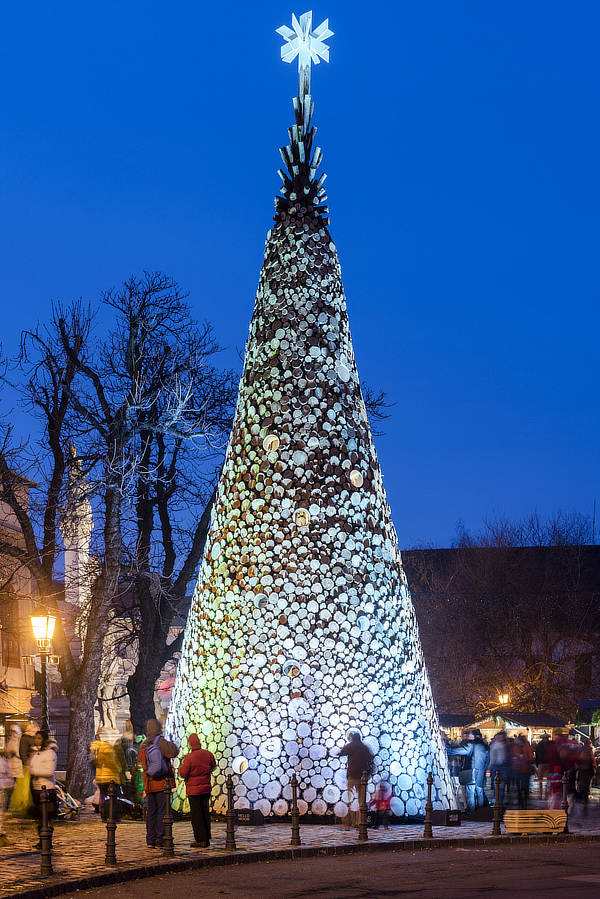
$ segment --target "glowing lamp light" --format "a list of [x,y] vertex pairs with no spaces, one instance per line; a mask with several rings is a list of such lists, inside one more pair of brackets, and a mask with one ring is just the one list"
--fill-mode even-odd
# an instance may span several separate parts
[[508,705],[509,701],[510,698],[508,693],[502,693],[498,695],[498,699],[499,705]]
[[41,648],[47,647],[52,639],[56,621],[56,617],[51,615],[32,615],[31,622],[34,636]]

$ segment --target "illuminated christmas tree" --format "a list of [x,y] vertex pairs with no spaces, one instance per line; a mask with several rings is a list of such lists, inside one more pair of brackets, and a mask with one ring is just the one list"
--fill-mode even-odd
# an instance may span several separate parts
[[273,229],[269,232],[248,340],[234,423],[218,488],[206,549],[191,607],[166,730],[182,744],[189,733],[198,732],[219,761],[212,803],[216,812],[225,810],[225,775],[236,774],[236,807],[254,807],[266,814],[286,815],[291,794],[289,779],[297,771],[301,813],[344,816],[348,810],[345,765],[335,754],[354,729],[375,752],[378,775],[387,774],[394,787],[393,811],[410,817],[424,812],[427,772],[434,772],[434,805],[447,808],[453,794],[416,623],[355,364],[337,253],[328,229],[324,176],[317,173],[322,154],[314,144],[310,82],[311,62],[328,61],[328,21],[313,30],[311,12],[278,31],[286,41],[282,50],[283,61],[299,60],[299,88],[289,145],[281,151],[285,166]]

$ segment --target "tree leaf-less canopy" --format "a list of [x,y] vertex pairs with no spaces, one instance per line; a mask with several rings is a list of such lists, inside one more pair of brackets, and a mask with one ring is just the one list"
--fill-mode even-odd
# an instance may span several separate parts
[[[177,602],[201,556],[207,516],[198,515],[211,496],[215,468],[228,432],[234,389],[232,373],[216,367],[218,348],[209,325],[197,326],[178,284],[161,273],[147,273],[141,278],[133,278],[101,297],[103,311],[110,313],[110,327],[103,335],[90,308],[80,303],[54,306],[48,323],[24,332],[20,356],[4,376],[5,387],[15,387],[39,437],[24,442],[5,424],[0,451],[0,499],[12,509],[24,539],[16,542],[0,541],[0,553],[10,556],[33,574],[40,604],[58,613],[56,638],[63,687],[71,702],[67,771],[68,788],[77,796],[87,795],[91,785],[88,759],[106,635],[123,595],[134,586],[132,619],[140,649],[135,677],[153,694],[152,674],[137,674],[148,666],[148,645],[159,661],[164,656],[166,639]],[[90,501],[95,522],[89,600],[82,612],[81,651],[74,647],[60,600],[61,515],[67,499],[66,491],[77,489],[68,461],[71,446],[77,447],[79,485]],[[23,474],[35,482],[29,506],[24,503],[18,485]]]

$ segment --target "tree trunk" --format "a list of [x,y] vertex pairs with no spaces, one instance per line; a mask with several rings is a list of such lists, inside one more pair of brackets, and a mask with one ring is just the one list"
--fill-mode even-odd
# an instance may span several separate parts
[[160,673],[162,665],[155,655],[145,655],[145,662],[140,659],[134,673],[128,678],[127,689],[130,700],[130,716],[135,734],[146,733],[146,720],[156,717],[154,699],[155,686]]
[[94,738],[94,709],[97,693],[97,682],[92,686],[88,683],[84,689],[78,688],[70,695],[70,713],[66,781],[68,791],[75,797],[82,800],[89,796],[93,793],[93,768],[91,764],[89,747]]

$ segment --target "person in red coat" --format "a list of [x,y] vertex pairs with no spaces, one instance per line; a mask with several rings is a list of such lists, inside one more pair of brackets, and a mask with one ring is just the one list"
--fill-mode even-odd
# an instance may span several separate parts
[[212,753],[202,748],[198,736],[194,733],[187,738],[191,750],[184,758],[179,768],[179,776],[186,782],[186,791],[190,806],[192,826],[194,838],[190,845],[197,848],[206,848],[210,847],[211,829],[209,807],[209,800],[212,787],[211,782],[211,774],[216,766],[216,761]]

